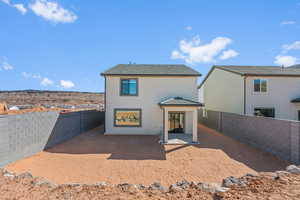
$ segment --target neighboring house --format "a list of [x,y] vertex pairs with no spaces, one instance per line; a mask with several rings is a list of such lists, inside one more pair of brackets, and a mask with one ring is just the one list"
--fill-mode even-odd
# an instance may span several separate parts
[[276,66],[213,66],[212,68],[199,87],[199,100],[205,104],[205,109],[219,111],[235,113],[239,114],[256,115],[279,118],[283,119],[300,120],[300,70],[299,66],[293,66],[285,68]]
[[163,134],[164,141],[168,142],[168,133],[174,133],[193,134],[193,141],[197,142],[197,108],[202,105],[198,102],[197,79],[201,74],[194,70],[184,65],[154,65],[132,64],[119,64],[100,74],[105,77],[105,134],[130,135],[154,135]]

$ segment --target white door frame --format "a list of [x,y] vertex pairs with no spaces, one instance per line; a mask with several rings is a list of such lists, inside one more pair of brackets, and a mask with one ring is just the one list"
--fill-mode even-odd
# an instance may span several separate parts
[[198,142],[198,135],[197,131],[198,121],[198,109],[197,107],[193,107],[175,106],[165,106],[163,107],[164,117],[163,121],[164,125],[164,131],[163,129],[164,137],[164,142],[167,143],[168,141],[168,132],[169,128],[168,117],[169,112],[175,111],[182,112],[193,112],[193,114],[192,121],[193,119],[192,128],[192,132],[193,142]]

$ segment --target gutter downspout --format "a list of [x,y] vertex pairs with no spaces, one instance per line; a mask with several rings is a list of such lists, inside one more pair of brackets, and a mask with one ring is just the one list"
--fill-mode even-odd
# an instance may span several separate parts
[[163,143],[166,143],[165,138],[165,108],[162,108],[163,112],[163,124],[162,137],[161,138]]
[[244,76],[244,115],[246,115],[246,76]]
[[[106,76],[104,76],[105,81],[104,82],[105,86],[104,84],[104,114],[105,116],[106,114],[106,90],[107,92],[106,87]],[[106,133],[106,121],[105,118],[107,117],[104,116],[104,133]]]

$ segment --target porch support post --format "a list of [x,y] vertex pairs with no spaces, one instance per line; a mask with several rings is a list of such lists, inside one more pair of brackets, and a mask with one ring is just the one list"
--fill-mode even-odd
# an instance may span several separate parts
[[167,108],[164,108],[164,142],[167,143],[168,141],[168,127],[169,129],[168,124],[168,112]]
[[192,132],[193,138],[193,142],[198,142],[198,135],[197,131],[198,127],[198,112],[196,108],[193,112],[193,134]]

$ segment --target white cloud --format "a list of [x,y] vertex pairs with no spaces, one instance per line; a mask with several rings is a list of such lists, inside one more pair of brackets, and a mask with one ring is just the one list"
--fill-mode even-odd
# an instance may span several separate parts
[[187,25],[186,30],[191,31],[192,30],[192,26],[188,26]]
[[71,23],[77,20],[78,17],[72,12],[66,9],[65,9],[56,2],[47,0],[35,0],[34,3],[30,4],[29,6],[32,11],[37,15],[42,17],[45,19],[55,23]]
[[4,3],[10,5],[10,0],[0,0]]
[[300,49],[300,41],[296,41],[291,44],[286,44],[282,46],[283,51],[284,53],[290,50],[296,50]]
[[180,51],[174,50],[172,53],[171,58],[174,59],[185,59],[186,57],[179,52]]
[[290,56],[279,55],[275,57],[275,59],[274,63],[278,65],[282,65],[286,67],[289,66],[296,64],[298,59],[296,57]]
[[200,45],[202,44],[201,43],[199,36],[195,36],[189,41],[185,40],[181,40],[179,43],[179,50],[174,50],[172,53],[171,58],[174,59],[181,59],[186,60],[184,61],[191,64],[200,63],[206,63],[215,62],[216,57],[230,44],[232,43],[232,39],[225,37],[218,37],[214,39],[209,43]]
[[62,80],[61,79],[60,84],[61,87],[69,89],[69,88],[73,88],[75,85],[72,81],[66,80]]
[[292,25],[297,23],[294,21],[283,21],[279,24],[284,25]]
[[22,14],[26,14],[27,10],[24,6],[23,4],[13,4],[12,6],[19,10]]
[[40,83],[42,86],[47,86],[52,85],[55,83],[53,81],[45,77],[45,79],[44,77]]
[[37,79],[42,79],[42,77],[38,74],[34,74],[33,73],[32,78]]
[[24,78],[28,78],[27,79],[31,77],[31,75],[30,74],[26,72],[22,72],[21,74]]
[[21,73],[21,74],[24,78],[29,79],[29,78],[38,79],[40,80],[43,79],[39,74],[35,74],[24,72]]
[[10,0],[0,0],[1,1],[6,4],[17,9],[20,13],[21,11],[21,14],[25,14],[27,11],[27,10],[23,4],[12,4]]
[[230,49],[231,50],[223,51],[223,52],[221,56],[220,57],[221,60],[225,60],[230,58],[235,57],[239,55],[239,53],[234,50]]
[[46,77],[42,77],[42,76],[38,74],[34,74],[26,72],[22,72],[21,74],[24,78],[29,79],[35,79],[40,81],[40,85],[41,85],[45,87],[49,86],[55,84],[53,83],[55,82],[50,79]]
[[2,66],[0,68],[1,69],[9,71],[7,70],[13,70],[14,68],[14,67],[5,61],[2,63]]

